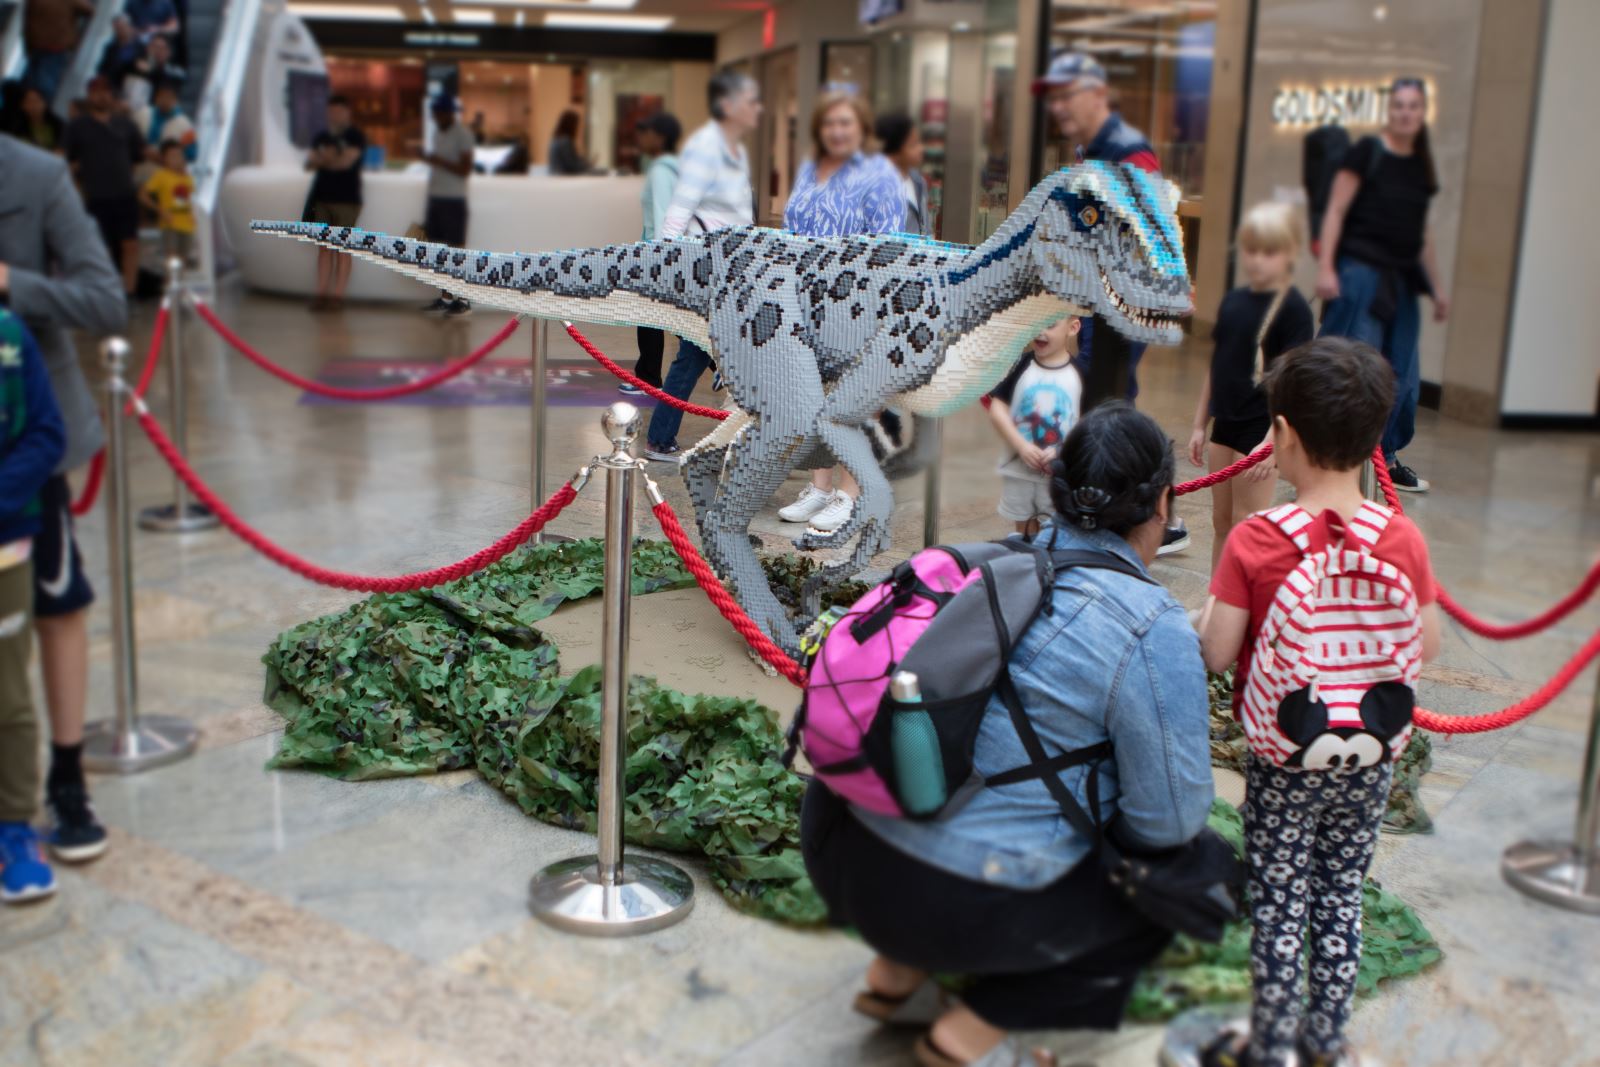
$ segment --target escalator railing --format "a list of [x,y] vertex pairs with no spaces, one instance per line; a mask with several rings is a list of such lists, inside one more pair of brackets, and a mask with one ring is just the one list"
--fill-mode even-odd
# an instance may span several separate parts
[[88,83],[97,71],[100,58],[113,35],[113,22],[124,6],[124,0],[95,0],[95,11],[85,28],[77,49],[60,83],[52,107],[59,115],[66,115],[72,101],[85,95]]

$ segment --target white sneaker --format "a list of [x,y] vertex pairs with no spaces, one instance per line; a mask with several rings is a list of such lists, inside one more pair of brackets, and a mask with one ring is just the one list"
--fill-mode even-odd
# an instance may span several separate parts
[[778,515],[782,521],[796,523],[806,522],[823,510],[832,502],[833,494],[829,491],[820,490],[815,485],[807,485],[794,503],[779,510]]
[[809,528],[822,532],[831,532],[840,528],[848,521],[853,511],[855,500],[846,493],[836,490],[827,504],[812,516],[809,523]]

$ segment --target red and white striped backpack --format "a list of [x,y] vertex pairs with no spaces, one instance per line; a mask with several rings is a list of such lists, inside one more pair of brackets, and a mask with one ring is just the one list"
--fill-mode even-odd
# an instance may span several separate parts
[[1269,764],[1314,770],[1348,771],[1398,757],[1409,740],[1422,650],[1419,604],[1409,577],[1372,553],[1394,512],[1368,501],[1347,525],[1333,510],[1314,516],[1293,503],[1260,513],[1295,544],[1303,558],[1282,582],[1256,637],[1241,702],[1241,717],[1250,750]]

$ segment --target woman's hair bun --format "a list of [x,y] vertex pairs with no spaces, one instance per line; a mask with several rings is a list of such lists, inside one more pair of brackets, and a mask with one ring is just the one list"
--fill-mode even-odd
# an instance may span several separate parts
[[1051,500],[1061,520],[1085,530],[1105,529],[1122,536],[1151,519],[1174,480],[1175,465],[1172,444],[1155,421],[1122,401],[1099,406],[1079,421],[1067,437],[1052,468]]

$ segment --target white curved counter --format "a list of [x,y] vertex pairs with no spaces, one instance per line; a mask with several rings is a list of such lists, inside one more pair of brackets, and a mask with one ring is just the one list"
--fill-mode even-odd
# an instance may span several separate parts
[[[472,176],[468,184],[469,216],[467,243],[472,249],[499,252],[538,252],[636,241],[641,231],[641,177]],[[315,293],[315,249],[306,243],[250,233],[252,219],[300,220],[312,175],[287,167],[244,166],[226,174],[219,202],[225,239],[247,286],[268,292],[309,297]],[[358,225],[364,229],[401,235],[424,218],[426,178],[420,173],[374,172],[363,175],[364,206]],[[427,287],[374,265],[356,262],[346,296],[359,300],[426,301]]]

